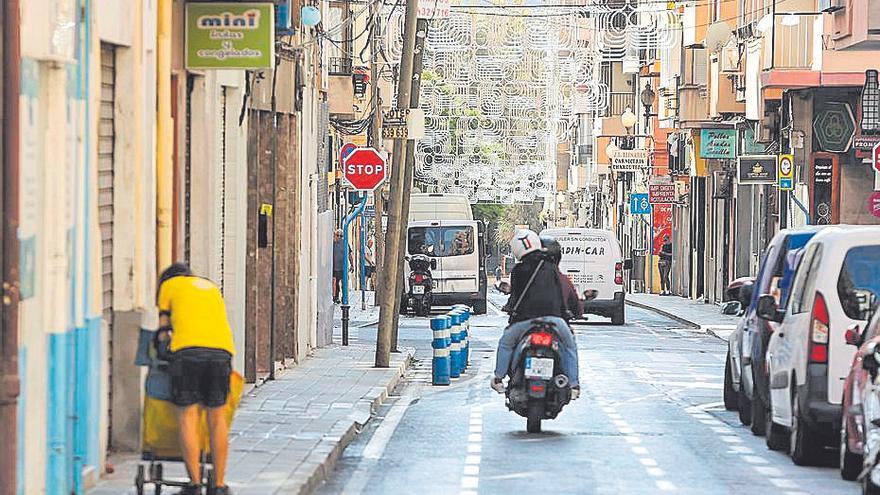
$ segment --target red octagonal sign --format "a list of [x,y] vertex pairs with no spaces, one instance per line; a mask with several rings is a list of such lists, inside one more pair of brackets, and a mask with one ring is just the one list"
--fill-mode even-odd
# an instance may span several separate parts
[[379,152],[372,148],[358,148],[350,153],[345,160],[344,167],[344,175],[346,179],[356,190],[363,191],[372,191],[377,187],[385,180],[387,171],[384,157]]

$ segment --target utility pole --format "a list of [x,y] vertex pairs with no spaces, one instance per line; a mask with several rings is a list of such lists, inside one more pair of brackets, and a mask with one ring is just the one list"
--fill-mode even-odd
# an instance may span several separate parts
[[[403,157],[406,141],[395,140],[393,154],[391,191],[388,215],[388,225],[383,265],[382,290],[377,294],[381,296],[380,305],[380,316],[378,329],[375,362],[376,367],[387,368],[390,364],[390,355],[394,323],[395,301],[398,291],[400,260],[400,231],[405,221],[401,216],[405,178]],[[401,57],[397,101],[397,108],[409,108],[413,66],[418,0],[407,0],[404,29],[404,43]]]
[[[380,124],[380,104],[379,83],[378,38],[381,32],[381,28],[379,24],[380,4],[379,0],[374,0],[371,6],[371,16],[373,20],[370,43],[371,57],[371,92],[371,107],[373,116],[370,137],[370,145],[377,150],[383,148],[381,139]],[[374,222],[375,228],[374,273],[374,280],[378,281],[381,276],[385,242],[382,230],[382,218],[384,210],[384,190],[386,186],[382,185],[374,191]],[[374,293],[374,306],[379,304],[376,287],[373,287]]]
[[20,392],[20,380],[18,366],[19,340],[18,336],[19,266],[18,226],[19,218],[19,113],[20,83],[20,39],[19,18],[20,6],[18,0],[6,0],[0,7],[0,24],[2,28],[2,92],[2,126],[4,130],[0,139],[2,166],[0,170],[0,242],[0,280],[2,284],[0,307],[0,439],[0,481],[0,495],[13,495],[16,491],[17,444],[22,440],[17,438],[17,403]]
[[[420,101],[420,87],[425,45],[429,23],[428,19],[418,19],[416,29],[416,39],[413,58],[413,73],[411,83],[410,108],[418,108]],[[401,212],[402,226],[400,230],[399,245],[405,249],[407,232],[408,217],[411,193],[413,185],[415,141],[409,139],[406,143],[405,170],[402,208]],[[393,314],[394,321],[391,345],[392,351],[397,351],[398,336],[399,308],[404,284],[398,284],[397,295],[394,300],[396,309]],[[399,262],[399,273],[405,273],[404,264],[404,259],[401,255]]]

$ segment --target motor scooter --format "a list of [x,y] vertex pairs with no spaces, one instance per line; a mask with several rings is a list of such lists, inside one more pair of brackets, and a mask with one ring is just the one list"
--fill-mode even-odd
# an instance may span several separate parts
[[430,315],[432,303],[433,280],[431,270],[436,268],[436,261],[423,254],[417,254],[407,258],[410,268],[410,272],[408,282],[408,290],[405,296],[405,304],[402,305],[403,308],[412,308],[415,315],[424,317]]
[[557,328],[552,322],[537,318],[532,320],[530,329],[524,335],[515,349],[509,374],[510,378],[506,392],[508,408],[527,419],[527,432],[532,433],[540,433],[543,419],[555,419],[564,406],[571,401],[571,391],[569,378],[563,373],[561,367],[560,344],[557,332],[570,330]]

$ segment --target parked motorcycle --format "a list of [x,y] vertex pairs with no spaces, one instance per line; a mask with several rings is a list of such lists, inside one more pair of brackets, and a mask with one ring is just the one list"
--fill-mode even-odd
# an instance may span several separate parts
[[542,420],[555,418],[566,404],[571,401],[571,391],[569,379],[561,370],[560,342],[556,331],[570,331],[566,329],[557,329],[553,323],[539,318],[531,320],[531,327],[518,344],[511,362],[510,379],[506,392],[508,408],[527,419],[527,432],[532,433],[540,433]]
[[410,270],[408,289],[403,308],[411,308],[415,315],[424,317],[430,315],[432,303],[433,280],[431,270],[436,268],[436,261],[423,254],[417,254],[408,258]]

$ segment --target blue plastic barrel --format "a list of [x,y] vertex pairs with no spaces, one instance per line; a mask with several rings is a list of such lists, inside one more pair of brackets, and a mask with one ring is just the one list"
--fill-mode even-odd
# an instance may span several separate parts
[[430,319],[430,324],[433,335],[432,346],[433,350],[432,369],[432,381],[433,385],[450,385],[450,364],[449,333],[450,319],[445,316],[439,316]]
[[457,379],[460,375],[462,370],[461,335],[461,314],[456,311],[450,311],[447,315],[450,319],[451,324],[450,331],[451,344],[450,345],[450,363],[451,371],[450,376]]

